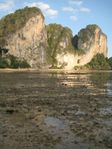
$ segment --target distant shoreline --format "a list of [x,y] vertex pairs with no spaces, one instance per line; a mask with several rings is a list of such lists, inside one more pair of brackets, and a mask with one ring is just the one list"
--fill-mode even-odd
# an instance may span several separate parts
[[0,74],[1,72],[5,73],[20,72],[31,72],[46,73],[61,73],[66,74],[70,74],[74,73],[72,74],[79,73],[79,74],[82,73],[93,73],[108,72],[112,72],[112,70],[82,70],[84,69],[80,70],[72,70],[58,69],[34,69],[30,68],[20,69],[12,69],[6,68],[4,69],[0,69]]

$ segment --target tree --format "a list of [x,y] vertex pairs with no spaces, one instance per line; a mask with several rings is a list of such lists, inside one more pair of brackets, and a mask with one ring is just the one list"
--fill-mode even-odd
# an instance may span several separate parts
[[95,70],[99,69],[103,70],[108,69],[110,69],[110,65],[109,65],[107,57],[106,59],[103,54],[98,54],[95,56],[94,57],[86,66],[91,69],[97,69]]
[[112,58],[111,56],[108,60],[108,62],[112,70]]

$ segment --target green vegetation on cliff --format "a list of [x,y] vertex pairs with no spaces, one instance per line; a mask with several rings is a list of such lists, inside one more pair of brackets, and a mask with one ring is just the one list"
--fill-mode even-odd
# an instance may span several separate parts
[[70,29],[67,27],[63,27],[62,25],[56,24],[51,24],[46,26],[47,32],[47,44],[48,42],[47,52],[48,60],[51,64],[55,65],[56,63],[56,55],[58,54],[62,54],[62,53],[64,54],[68,52],[73,54],[77,54],[79,55],[84,54],[84,51],[76,48],[73,44],[73,37],[71,29]]
[[93,32],[96,31],[94,30],[100,27],[96,24],[90,24],[89,26],[88,24],[86,28]]
[[112,58],[111,56],[108,60],[108,62],[112,70]]
[[94,36],[94,31],[95,33],[96,28],[100,28],[95,24],[91,25],[89,25],[85,28],[81,29],[79,33],[80,39],[83,43],[85,43],[90,40],[91,37]]
[[85,66],[90,69],[102,70],[106,70],[111,69],[110,65],[108,61],[108,58],[105,58],[103,54],[98,54],[94,57],[93,58],[91,61],[92,62],[90,62]]
[[48,58],[49,62],[54,63],[56,63],[56,59],[55,59],[57,54],[60,53],[72,50],[73,49],[73,45],[72,47],[71,43],[72,36],[72,32],[69,28],[61,26],[62,25],[55,24],[51,24],[47,26],[46,25],[47,33],[47,40],[48,46],[47,50]]
[[41,11],[40,9],[35,7],[30,8],[28,7],[23,8],[25,9],[20,9],[18,10],[14,13],[10,14],[6,16],[0,20],[0,47],[4,47],[2,46],[6,45],[6,37],[7,39],[10,35],[10,34],[14,33],[18,30],[24,27],[24,26],[28,20],[32,17],[36,16],[37,14],[41,14],[43,16]]
[[16,57],[12,55],[8,55],[4,57],[0,57],[0,68],[30,68],[30,65],[24,60],[20,60]]
[[[37,47],[33,49],[33,48],[30,47],[31,44],[24,48],[23,43],[21,47],[19,42],[17,46],[22,50],[23,54],[24,53],[30,48],[31,53],[35,54],[31,57],[31,63],[33,58],[34,61],[39,61],[37,56],[34,60],[35,55],[45,55],[41,51],[46,49],[47,61],[49,64],[53,64],[51,65],[56,68],[58,65],[61,69],[62,68],[66,66],[69,60],[70,59],[65,60],[63,57],[68,54],[72,54],[74,56],[79,55],[83,55],[87,53],[87,51],[91,49],[92,45],[97,44],[93,41],[95,41],[95,31],[98,27],[99,29],[98,37],[99,37],[97,46],[98,45],[99,45],[100,38],[100,34],[103,34],[99,27],[96,25],[89,25],[84,29],[82,29],[74,38],[71,29],[68,28],[58,24],[53,24],[47,25],[45,29],[44,27],[44,21],[43,24],[43,33],[40,29],[40,33],[35,37],[37,38],[43,36],[42,38],[38,38],[40,39],[35,43],[35,41],[33,47]],[[35,7],[30,8],[28,7],[23,8],[25,9],[20,9],[13,13],[6,16],[0,20],[0,67],[3,68],[9,67],[10,68],[21,68],[30,67],[28,63],[24,60],[22,60],[26,55],[18,58],[13,56],[14,53],[11,53],[12,51],[10,52],[11,49],[6,49],[6,47],[12,47],[13,44],[14,46],[15,38],[12,43],[7,39],[12,39],[14,33],[14,36],[16,32],[18,33],[17,37],[19,38],[20,34],[16,31],[18,31],[24,27],[29,19],[36,16],[37,15],[41,15],[44,19],[44,17],[40,9]],[[90,69],[108,69],[112,68],[112,59],[108,59],[103,56],[107,54],[98,54],[97,53],[99,52],[96,51],[92,53],[96,53],[97,55],[91,60],[92,61],[85,66],[89,68]],[[31,34],[29,33],[28,37],[32,37],[30,42],[29,43],[33,42],[33,38]],[[14,49],[15,51],[19,49],[15,45]],[[13,55],[9,55],[8,52],[10,53]],[[38,47],[34,45],[36,45],[37,43]],[[38,20],[36,23],[38,24]],[[106,43],[106,39],[105,37],[105,41]],[[61,58],[62,62],[60,60]],[[41,65],[41,63],[38,64]],[[35,30],[34,33],[35,35]],[[47,39],[46,37],[47,34]]]

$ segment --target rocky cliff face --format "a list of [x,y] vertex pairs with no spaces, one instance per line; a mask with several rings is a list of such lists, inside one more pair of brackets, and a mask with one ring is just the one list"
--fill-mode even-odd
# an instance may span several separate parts
[[104,55],[106,58],[107,54],[107,37],[97,25],[89,25],[84,29],[80,30],[78,34],[74,37],[73,38],[72,32],[69,28],[56,24],[51,24],[47,26],[45,26],[44,19],[44,17],[40,10],[40,9],[33,7],[35,8],[29,8],[27,7],[21,10],[17,10],[14,14],[11,14],[7,16],[0,20],[0,48],[5,49],[3,48],[8,49],[8,53],[17,57],[20,59],[24,59],[29,63],[31,67],[36,68],[44,66],[46,62],[50,64],[50,66],[61,68],[69,69],[73,69],[75,65],[76,66],[81,66],[86,64],[91,61],[91,60],[96,54],[100,53]]
[[50,53],[50,57],[54,59],[53,64],[55,64],[56,67],[68,69],[73,69],[75,65],[76,66],[82,66],[86,64],[91,61],[93,57],[99,53],[100,54],[104,54],[105,58],[107,55],[107,38],[106,36],[97,25],[89,25],[84,29],[80,30],[80,32],[74,38],[71,31],[70,29],[69,29],[56,24],[52,24],[47,27],[47,36],[49,48],[48,53]]
[[55,67],[64,67],[68,65],[69,65],[69,61],[67,57],[67,55],[74,52],[74,48],[71,41],[72,41],[73,35],[72,37],[72,32],[69,28],[61,26],[62,25],[55,24],[51,24],[47,26],[47,40],[48,46],[47,51],[48,55],[48,59],[54,68]]
[[107,38],[106,36],[102,31],[97,25],[89,25],[84,29],[80,30],[77,36],[75,36],[74,41],[74,45],[79,49],[81,49],[86,52],[85,53],[82,57],[79,57],[79,65],[84,65],[91,61],[91,60],[95,55],[99,53],[100,54],[104,54],[105,57],[107,57]]
[[30,18],[24,27],[24,28],[21,29],[14,34],[7,40],[7,44],[6,48],[9,49],[9,53],[14,55],[15,56],[19,57],[20,59],[23,58],[29,63],[31,67],[37,67],[43,65],[45,62],[45,55],[46,39],[46,35],[44,21],[41,15],[37,15],[37,16]]
[[[45,51],[47,44],[47,36],[45,28],[44,19],[44,18],[41,13],[41,12],[36,13],[28,18],[24,25],[19,29],[17,30],[13,33],[9,34],[9,36],[10,37],[6,38],[6,43],[7,43],[4,47],[8,49],[9,49],[9,53],[15,56],[21,58],[19,59],[24,59],[29,63],[31,67],[35,68],[40,67],[44,65],[46,61],[46,55]],[[24,8],[27,9],[31,9],[29,8]],[[23,15],[19,16],[22,17],[22,16]],[[17,20],[17,19],[18,18],[14,19]],[[22,10],[21,11],[22,13]]]

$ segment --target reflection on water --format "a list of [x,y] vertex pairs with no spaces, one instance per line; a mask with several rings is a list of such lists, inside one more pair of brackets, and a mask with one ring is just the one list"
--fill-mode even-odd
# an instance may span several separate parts
[[60,129],[64,129],[64,123],[60,120],[56,118],[52,117],[49,117],[49,116],[44,119],[45,124],[49,127],[50,126],[56,128],[60,130]]
[[112,96],[112,80],[111,80],[107,81],[107,83],[105,85],[107,89],[107,94],[110,96]]
[[44,149],[99,149],[101,148],[104,149],[112,148],[112,83],[112,72],[77,74],[70,74],[40,73],[25,72],[23,73],[1,73],[0,76],[0,148],[3,149]]

